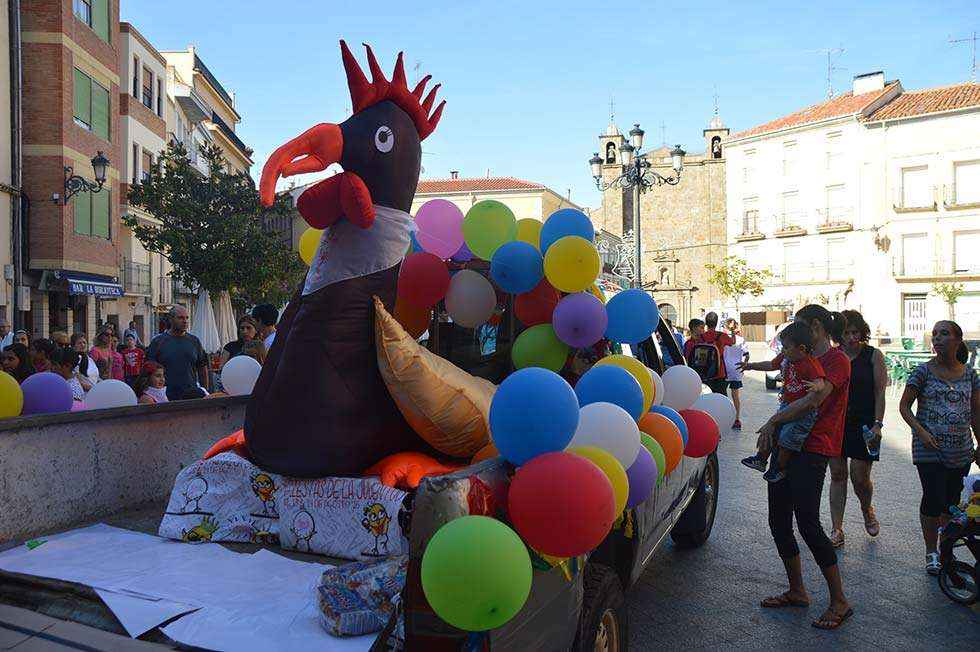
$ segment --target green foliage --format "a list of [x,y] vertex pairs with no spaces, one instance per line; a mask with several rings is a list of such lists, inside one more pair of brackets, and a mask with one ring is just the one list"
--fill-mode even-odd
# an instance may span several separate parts
[[162,156],[162,165],[152,167],[145,182],[130,187],[129,202],[141,208],[159,221],[159,225],[142,223],[133,215],[123,216],[123,221],[148,251],[160,253],[172,263],[174,276],[189,287],[200,286],[214,295],[227,289],[238,308],[265,302],[280,306],[288,298],[304,274],[305,268],[296,253],[282,243],[277,233],[263,228],[263,218],[290,213],[291,205],[288,197],[280,198],[272,209],[262,208],[254,181],[245,173],[231,172],[226,168],[220,149],[215,145],[206,145],[200,153],[211,174],[203,175],[192,165],[184,146],[172,142]]
[[763,294],[765,289],[764,284],[772,275],[769,270],[760,270],[749,267],[746,260],[734,255],[726,257],[721,264],[708,263],[704,266],[710,273],[709,282],[717,287],[722,295],[733,299],[737,308],[741,297],[745,295],[757,297]]
[[932,286],[932,293],[941,296],[947,304],[951,307],[956,304],[959,298],[965,291],[965,286],[961,283],[937,283]]

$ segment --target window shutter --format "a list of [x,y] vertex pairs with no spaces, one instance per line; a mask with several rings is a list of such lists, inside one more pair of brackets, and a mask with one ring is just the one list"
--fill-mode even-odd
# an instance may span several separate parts
[[93,236],[109,239],[109,224],[111,200],[111,191],[104,189],[101,192],[92,194],[92,203],[91,232]]
[[110,136],[109,101],[109,92],[98,84],[93,82],[91,87],[92,91],[92,128],[94,133],[105,140],[111,140]]
[[89,77],[77,69],[74,69],[74,117],[87,125],[91,125],[91,98],[92,84]]
[[72,199],[74,211],[75,228],[75,232],[80,234],[87,235],[91,234],[92,218],[92,193],[85,191],[74,195]]
[[92,28],[100,38],[106,42],[110,42],[109,31],[109,11],[108,0],[92,0],[91,6],[92,18]]

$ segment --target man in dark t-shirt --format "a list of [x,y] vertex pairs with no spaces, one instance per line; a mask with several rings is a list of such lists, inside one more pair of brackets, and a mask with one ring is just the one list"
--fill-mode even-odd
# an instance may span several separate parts
[[163,365],[165,371],[168,399],[172,401],[190,397],[197,390],[198,384],[206,389],[208,378],[208,357],[197,337],[187,332],[189,321],[188,311],[182,306],[175,306],[170,313],[171,329],[153,338],[146,357]]

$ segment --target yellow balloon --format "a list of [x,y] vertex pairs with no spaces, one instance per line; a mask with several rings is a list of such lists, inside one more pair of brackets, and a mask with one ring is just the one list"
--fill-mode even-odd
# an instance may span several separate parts
[[656,397],[656,387],[652,377],[648,369],[643,363],[636,359],[629,356],[618,354],[614,354],[601,359],[595,365],[613,365],[624,369],[634,376],[639,383],[643,394],[644,402],[642,411],[644,414],[648,412]]
[[301,258],[308,266],[312,264],[313,259],[316,253],[323,231],[322,229],[307,228],[300,238],[299,245],[299,254]]
[[0,372],[0,418],[5,418],[17,416],[21,414],[24,399],[22,390],[15,378],[4,372]]
[[604,294],[595,282],[589,289],[588,291],[599,299],[602,304],[606,304],[606,298]]
[[568,447],[567,452],[575,454],[590,460],[598,466],[609,479],[613,487],[616,504],[616,515],[622,514],[627,501],[629,490],[629,483],[625,470],[622,465],[612,454],[605,450],[594,446]]
[[553,287],[567,293],[581,292],[589,288],[595,281],[601,269],[601,264],[599,255],[594,244],[579,236],[566,236],[559,239],[548,248],[544,258],[544,274]]
[[532,218],[524,218],[517,221],[517,235],[516,239],[530,244],[540,251],[540,233],[542,228],[542,224],[539,220]]

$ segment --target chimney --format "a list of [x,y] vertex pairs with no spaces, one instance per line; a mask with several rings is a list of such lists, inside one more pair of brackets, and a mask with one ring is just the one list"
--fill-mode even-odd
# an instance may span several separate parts
[[852,89],[854,95],[859,95],[876,91],[880,91],[884,89],[885,81],[883,70],[874,72],[857,75],[853,78],[853,84]]
[[451,170],[450,173],[450,178],[454,180],[458,179],[459,171],[457,170]]

